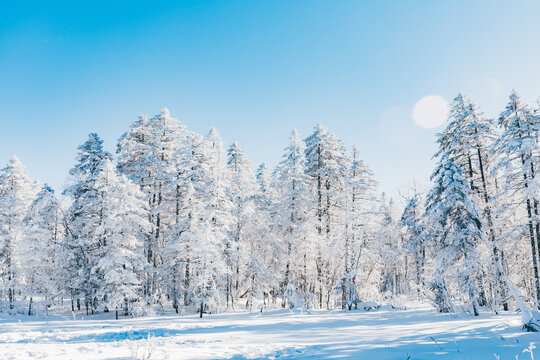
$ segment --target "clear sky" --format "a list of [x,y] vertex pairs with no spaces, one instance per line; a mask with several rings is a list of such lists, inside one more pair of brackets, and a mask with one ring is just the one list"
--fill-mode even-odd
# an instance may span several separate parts
[[4,164],[15,153],[24,163],[31,176],[60,190],[74,161],[77,146],[85,140],[89,132],[99,132],[110,152],[114,151],[117,139],[140,114],[156,115],[163,106],[193,130],[205,134],[212,125],[218,129],[227,145],[237,139],[254,166],[264,161],[271,167],[278,162],[293,127],[306,137],[316,123],[322,123],[349,145],[358,144],[367,163],[373,168],[383,190],[394,193],[413,179],[426,179],[432,171],[435,133],[442,128],[427,129],[416,126],[410,116],[415,103],[427,95],[439,95],[450,101],[459,90],[465,92],[491,117],[503,110],[509,90],[516,88],[527,102],[534,104],[540,92],[540,1],[277,1],[40,1],[0,1],[0,162]]

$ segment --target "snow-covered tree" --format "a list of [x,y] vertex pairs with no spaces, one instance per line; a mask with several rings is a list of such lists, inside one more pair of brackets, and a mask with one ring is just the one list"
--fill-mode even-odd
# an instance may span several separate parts
[[16,255],[23,233],[25,216],[28,209],[36,195],[36,185],[30,181],[26,173],[22,164],[15,155],[13,156],[6,166],[0,172],[0,294],[2,298],[8,300],[10,309],[14,308],[16,297],[21,287],[22,277],[19,273],[20,265]]
[[132,311],[132,305],[137,302],[141,302],[142,295],[141,276],[146,264],[143,251],[143,239],[151,226],[148,220],[147,205],[143,195],[138,186],[134,184],[123,175],[119,176],[110,160],[106,159],[102,165],[101,170],[97,177],[96,185],[102,195],[102,220],[95,230],[95,236],[99,239],[100,247],[98,251],[99,259],[90,272],[99,274],[101,280],[96,295],[103,300],[103,307],[116,310],[116,318],[118,318],[118,310],[123,309],[126,316]]
[[[483,210],[482,215],[486,222],[486,237],[490,242],[490,253],[485,256],[491,260],[491,269],[490,273],[493,291],[493,299],[495,307],[498,307],[499,299],[506,297],[506,288],[504,278],[504,270],[502,262],[502,245],[496,237],[495,226],[493,220],[492,201],[494,190],[494,184],[488,177],[492,161],[492,157],[489,150],[496,136],[494,122],[483,115],[475,104],[460,92],[452,101],[447,128],[438,136],[439,150],[438,154],[447,153],[451,161],[455,163],[462,168],[473,192],[474,200]],[[485,295],[482,289],[482,302],[484,302]]]
[[42,297],[45,301],[45,306],[51,306],[53,298],[64,295],[63,288],[65,283],[66,274],[63,270],[62,262],[64,254],[62,242],[65,232],[63,211],[51,188],[45,185],[30,206],[24,220],[24,232],[16,252],[20,265],[20,271],[24,281],[22,295],[28,298],[28,315],[32,315],[34,298]]
[[246,264],[241,260],[246,252],[247,237],[245,236],[252,224],[252,219],[254,212],[254,205],[253,201],[256,187],[253,174],[246,156],[239,146],[235,141],[228,150],[227,164],[230,174],[230,194],[233,207],[233,220],[231,228],[231,234],[226,245],[226,258],[231,270],[231,277],[227,286],[227,298],[231,301],[231,305],[234,305],[234,299],[240,296],[240,282],[244,274]]
[[64,190],[64,194],[69,195],[73,201],[68,212],[68,221],[66,242],[65,246],[69,255],[65,265],[70,274],[69,288],[72,298],[77,300],[77,307],[80,307],[79,301],[80,297],[84,297],[86,309],[94,311],[97,307],[97,299],[96,294],[100,283],[96,273],[91,271],[99,260],[98,255],[98,250],[101,244],[99,239],[96,235],[96,229],[103,223],[103,195],[97,187],[98,177],[106,160],[111,160],[111,155],[103,149],[103,142],[96,133],[91,133],[87,141],[78,147],[77,162],[74,168],[70,170],[71,184]]
[[498,159],[493,171],[494,176],[501,179],[500,184],[499,207],[508,215],[508,211],[522,215],[507,231],[508,239],[516,238],[515,234],[527,234],[530,242],[536,301],[540,304],[540,283],[538,251],[540,247],[540,225],[538,219],[539,212],[538,207],[538,193],[540,189],[537,171],[540,157],[540,149],[538,143],[538,120],[526,105],[522,104],[519,96],[514,90],[510,95],[508,104],[499,117],[499,124],[504,130],[493,146],[493,153]]
[[344,200],[344,190],[348,161],[343,143],[334,135],[329,132],[326,128],[319,124],[315,128],[314,133],[305,139],[306,174],[311,178],[312,195],[315,199],[315,220],[317,235],[317,253],[315,262],[317,270],[317,280],[319,307],[323,307],[324,289],[327,293],[326,303],[328,307],[330,299],[329,295],[339,277],[336,272],[340,271],[332,265],[336,264],[329,257],[333,256],[341,251],[340,237],[342,233]]
[[425,269],[427,245],[428,240],[423,217],[423,211],[420,194],[419,195],[416,191],[408,200],[401,217],[400,224],[404,228],[405,236],[403,247],[410,253],[413,259],[416,277],[415,278],[415,286],[417,290],[417,294],[420,299],[425,286],[425,276],[424,278]]
[[311,242],[313,238],[313,220],[309,214],[311,203],[310,190],[310,179],[306,173],[306,167],[304,153],[304,145],[296,130],[292,130],[289,143],[276,170],[276,189],[277,195],[275,217],[276,234],[283,246],[284,264],[284,271],[281,289],[282,293],[286,291],[290,282],[301,294],[306,302],[305,295],[309,290],[309,284],[314,282],[310,279],[312,272],[311,260],[315,258],[315,244]]
[[478,273],[481,269],[477,248],[483,240],[483,221],[479,207],[472,200],[473,194],[461,168],[452,162],[445,153],[441,155],[439,163],[432,176],[433,186],[427,197],[426,206],[426,215],[431,226],[436,256],[435,263],[435,275],[432,284],[432,288],[435,295],[435,302],[441,312],[450,312],[453,308],[448,291],[448,274],[456,275],[453,279],[457,282],[456,286],[468,296],[468,302],[475,317],[479,314],[478,305],[478,286],[475,282]]
[[343,274],[340,280],[342,297],[342,308],[346,308],[351,309],[353,304],[359,300],[357,292],[357,276],[360,269],[361,263],[364,259],[367,246],[373,230],[370,226],[374,220],[376,201],[376,191],[377,183],[374,179],[371,169],[360,159],[359,148],[355,145],[353,148],[350,167],[347,172],[347,176],[345,186],[345,208],[344,221],[345,227],[344,236],[345,242],[344,246],[343,269]]
[[176,156],[186,139],[187,135],[186,128],[176,119],[171,117],[168,109],[164,108],[159,114],[149,119],[143,115],[131,126],[130,130],[119,139],[117,151],[119,157],[118,166],[121,173],[125,175],[135,183],[140,185],[141,189],[145,194],[150,208],[150,220],[153,226],[145,241],[145,257],[152,268],[144,282],[144,291],[146,295],[157,300],[161,295],[160,284],[156,282],[158,267],[162,264],[163,258],[162,253],[167,241],[166,235],[171,233],[170,229],[176,222],[176,210],[181,196],[178,184],[179,170]]
[[403,241],[402,235],[400,231],[398,212],[393,199],[387,199],[384,193],[381,200],[379,212],[380,218],[380,223],[379,228],[375,235],[375,241],[374,248],[380,263],[380,275],[381,279],[379,285],[381,294],[385,300],[391,300],[399,295],[404,293],[404,280],[405,258],[402,251]]

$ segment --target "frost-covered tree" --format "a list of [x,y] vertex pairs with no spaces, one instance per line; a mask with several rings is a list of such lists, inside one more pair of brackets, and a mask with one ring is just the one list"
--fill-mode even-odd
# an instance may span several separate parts
[[182,243],[189,244],[190,270],[191,278],[189,284],[190,302],[195,305],[198,305],[200,318],[204,312],[209,312],[219,310],[222,302],[220,290],[226,281],[224,275],[230,274],[230,269],[227,265],[224,258],[224,244],[219,236],[220,232],[215,232],[212,223],[212,218],[207,216],[205,204],[205,193],[204,189],[195,190],[190,184],[187,190],[187,195],[190,200],[189,208],[192,216],[188,218],[187,231],[182,234]]
[[376,192],[377,182],[374,180],[372,171],[360,158],[358,146],[354,145],[353,148],[350,167],[347,172],[345,195],[345,207],[344,222],[345,226],[344,237],[343,275],[340,280],[342,297],[342,308],[352,309],[353,302],[355,305],[359,299],[357,292],[357,276],[365,256],[366,249],[373,230],[370,226],[374,219],[376,202]]
[[211,234],[213,239],[217,239],[222,245],[223,253],[223,257],[229,266],[226,271],[222,271],[221,275],[225,277],[223,284],[217,284],[223,286],[225,294],[225,298],[227,308],[233,305],[231,294],[231,279],[232,273],[230,259],[231,249],[230,235],[235,227],[235,215],[236,207],[231,194],[231,186],[235,185],[231,180],[231,174],[227,165],[227,157],[223,148],[222,140],[217,130],[213,127],[205,138],[208,147],[206,159],[208,166],[206,195],[207,202],[204,210],[209,220]]
[[84,297],[87,313],[91,307],[92,312],[97,308],[97,292],[99,284],[98,274],[91,271],[99,260],[98,253],[101,244],[99,239],[96,235],[96,228],[101,225],[104,219],[103,212],[103,195],[97,187],[98,177],[106,160],[111,160],[111,154],[103,149],[103,142],[96,133],[91,133],[87,141],[78,147],[77,161],[75,167],[70,170],[71,184],[64,190],[64,194],[70,196],[73,201],[68,212],[67,218],[68,222],[66,242],[65,246],[68,253],[68,258],[65,264],[70,274],[69,291],[73,299],[77,301],[77,308],[80,308],[79,298]]
[[374,248],[380,263],[380,275],[381,279],[379,285],[381,294],[385,300],[390,300],[405,292],[404,285],[404,271],[406,258],[401,250],[403,245],[403,239],[399,227],[399,219],[397,209],[392,199],[387,200],[384,193],[381,200],[379,212],[380,218],[380,225],[378,230],[375,235],[375,241]]
[[281,288],[282,294],[286,291],[290,282],[298,291],[306,303],[309,290],[309,284],[315,282],[311,278],[313,269],[312,262],[315,258],[315,245],[312,241],[314,236],[313,226],[314,220],[309,214],[312,203],[310,193],[311,180],[306,173],[306,166],[304,152],[305,147],[296,130],[292,130],[289,140],[289,144],[286,148],[281,160],[276,169],[276,189],[277,195],[275,217],[276,234],[283,246],[284,266],[283,282]]
[[246,290],[245,294],[246,302],[246,307],[252,309],[256,301],[265,303],[268,294],[272,292],[277,295],[278,289],[277,283],[278,273],[280,269],[280,258],[277,252],[272,225],[276,216],[275,209],[276,197],[273,185],[274,181],[273,176],[265,164],[261,164],[256,173],[256,188],[253,195],[253,212],[245,233],[246,252],[248,256],[245,274]]
[[252,219],[254,212],[254,194],[256,189],[253,174],[246,156],[235,141],[228,150],[227,164],[230,174],[230,194],[233,207],[232,215],[231,234],[226,245],[226,258],[231,270],[231,278],[229,279],[226,291],[228,300],[234,306],[234,299],[240,295],[240,282],[244,274],[246,264],[241,260],[246,251],[247,238],[246,234],[252,224]]
[[483,221],[480,208],[472,200],[473,194],[461,168],[452,162],[446,154],[442,154],[439,163],[432,176],[433,186],[427,197],[426,204],[426,216],[433,229],[431,235],[433,239],[436,256],[434,280],[431,285],[435,296],[435,302],[440,312],[450,312],[453,308],[448,291],[448,274],[456,275],[452,279],[457,282],[456,287],[468,295],[468,302],[475,317],[479,314],[478,305],[478,286],[475,281],[477,277],[477,272],[481,270],[481,266],[477,249],[483,239]]
[[19,273],[20,267],[20,261],[24,261],[24,259],[17,259],[16,253],[20,244],[23,235],[25,215],[36,194],[36,185],[31,182],[26,173],[22,164],[15,155],[8,161],[8,165],[0,171],[0,292],[1,298],[8,300],[10,309],[14,309],[16,295],[18,294],[22,285],[22,274]]
[[[488,176],[493,161],[489,150],[496,137],[496,129],[493,121],[482,114],[474,103],[460,92],[452,101],[447,128],[438,136],[439,150],[438,154],[447,153],[451,161],[455,163],[462,168],[473,192],[474,200],[483,210],[482,215],[486,222],[486,237],[490,242],[490,252],[485,256],[491,260],[491,281],[493,285],[493,300],[496,309],[499,304],[499,300],[506,297],[506,288],[504,280],[504,270],[502,262],[503,257],[500,240],[496,238],[495,225],[493,221],[493,203],[494,185],[492,180]],[[484,289],[482,291],[482,303],[485,303]]]
[[123,175],[119,176],[110,160],[106,159],[103,163],[96,180],[96,187],[102,195],[101,212],[102,220],[95,230],[95,235],[99,240],[100,246],[98,251],[99,259],[90,272],[98,274],[100,281],[96,295],[103,300],[102,306],[107,309],[115,309],[117,319],[118,311],[122,308],[126,316],[130,314],[134,303],[141,302],[142,297],[141,276],[146,264],[143,251],[143,243],[144,237],[151,227],[148,220],[147,205],[143,195],[138,186],[134,184]]
[[195,245],[192,225],[192,220],[196,207],[205,207],[201,202],[206,200],[200,197],[200,192],[205,190],[208,165],[206,158],[207,144],[199,134],[189,134],[183,146],[176,154],[177,162],[177,177],[172,184],[178,193],[183,195],[178,197],[175,209],[175,223],[169,230],[169,240],[165,246],[163,254],[163,264],[160,271],[161,281],[167,288],[174,307],[177,313],[179,306],[179,299],[183,293],[185,307],[191,304],[192,298],[190,284],[192,276],[191,265],[191,254]]
[[153,270],[149,272],[144,284],[145,294],[157,300],[161,291],[157,282],[157,269],[162,264],[163,258],[162,252],[168,240],[165,235],[171,234],[170,228],[175,225],[177,208],[181,196],[178,184],[179,170],[176,155],[186,140],[187,134],[185,127],[176,119],[171,117],[168,109],[164,108],[159,114],[149,119],[143,116],[131,126],[130,130],[119,139],[117,151],[119,157],[118,166],[119,170],[131,180],[140,185],[141,189],[146,195],[149,206],[150,220],[153,226],[145,241],[145,255]]
[[522,214],[512,227],[507,230],[508,239],[515,238],[515,234],[523,233],[528,234],[531,250],[532,266],[536,301],[540,304],[540,283],[538,251],[540,247],[540,232],[538,202],[539,184],[537,170],[539,162],[540,149],[538,143],[538,120],[526,105],[522,104],[518,94],[514,90],[510,95],[508,104],[499,117],[499,124],[504,130],[493,146],[493,154],[498,158],[493,172],[494,176],[501,179],[500,183],[499,208],[503,210],[508,214],[508,210],[515,213]]
[[427,235],[423,215],[423,211],[420,194],[419,195],[416,191],[408,200],[401,217],[400,224],[405,229],[405,237],[403,247],[412,255],[416,277],[415,278],[415,284],[417,291],[417,295],[420,299],[422,295],[421,291],[424,290],[425,284],[425,276],[424,278],[427,246]]
[[30,206],[24,220],[24,232],[16,252],[20,262],[20,272],[24,280],[24,285],[21,292],[28,300],[28,315],[32,315],[34,299],[39,297],[44,299],[46,307],[51,306],[53,298],[64,295],[63,290],[66,279],[66,274],[63,270],[64,255],[62,242],[65,232],[63,211],[51,188],[45,185]]
[[337,269],[332,265],[336,263],[329,258],[340,251],[336,248],[341,246],[339,239],[342,233],[342,219],[345,183],[348,161],[343,143],[334,135],[329,132],[326,128],[319,124],[315,128],[314,133],[305,139],[306,174],[311,178],[312,195],[315,199],[315,220],[317,235],[317,253],[315,262],[317,270],[317,281],[319,308],[323,307],[324,289],[327,293],[327,307],[329,303],[329,295],[339,277],[336,273]]
[[129,130],[120,137],[117,144],[117,167],[120,173],[125,175],[134,182],[140,185],[142,191],[148,184],[150,174],[146,166],[149,160],[149,142],[151,134],[151,130],[148,117],[144,115],[140,115],[138,120],[131,125]]

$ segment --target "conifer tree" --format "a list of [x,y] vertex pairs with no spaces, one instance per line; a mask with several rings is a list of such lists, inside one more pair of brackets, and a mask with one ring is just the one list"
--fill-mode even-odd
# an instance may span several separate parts
[[71,184],[64,190],[64,194],[69,195],[73,200],[67,215],[69,225],[67,227],[68,234],[65,245],[70,258],[66,263],[67,269],[70,273],[69,290],[73,299],[77,301],[77,308],[81,307],[78,299],[82,296],[85,300],[86,312],[97,310],[97,292],[100,280],[98,274],[91,272],[98,260],[98,255],[101,244],[100,240],[96,235],[96,228],[101,225],[104,220],[103,211],[103,195],[99,190],[97,186],[98,177],[106,160],[111,160],[111,154],[103,149],[103,142],[96,133],[91,133],[87,141],[78,147],[77,161],[75,167],[70,170]]
[[369,167],[360,159],[358,146],[354,145],[353,148],[350,167],[347,172],[345,195],[345,208],[344,221],[345,225],[344,236],[345,240],[343,262],[343,274],[340,280],[342,297],[342,308],[346,308],[351,309],[353,304],[359,301],[356,286],[356,278],[360,267],[360,263],[363,254],[366,249],[367,241],[370,236],[369,222],[372,222],[375,212],[376,197],[375,193],[377,184]]
[[538,251],[540,244],[540,226],[538,220],[538,197],[539,185],[537,172],[540,150],[538,143],[538,122],[536,118],[527,106],[522,104],[518,94],[514,90],[510,95],[506,109],[499,115],[499,124],[504,130],[493,146],[493,152],[498,160],[493,171],[493,175],[502,177],[500,199],[502,208],[511,208],[514,212],[523,213],[524,221],[516,224],[517,228],[526,228],[530,240],[533,275],[537,302],[540,303],[540,283]]
[[420,195],[415,192],[409,199],[403,211],[400,222],[401,226],[405,228],[405,240],[403,246],[412,256],[414,261],[414,266],[416,275],[415,282],[417,290],[417,295],[420,299],[421,293],[425,286],[425,281],[424,277],[426,258],[427,239],[425,225],[422,218],[423,212],[420,201]]
[[314,252],[315,244],[311,243],[313,231],[312,218],[308,215],[311,203],[310,190],[310,179],[306,173],[306,166],[304,154],[304,145],[295,128],[291,133],[288,145],[276,170],[276,178],[277,204],[275,225],[277,234],[283,245],[284,261],[284,271],[281,289],[282,294],[287,291],[289,282],[304,295],[309,291],[309,283],[314,283],[311,279],[311,261],[315,259]]
[[453,308],[448,291],[447,277],[451,271],[455,271],[457,285],[468,297],[468,302],[475,317],[479,314],[478,305],[478,286],[475,282],[476,274],[481,268],[477,248],[483,240],[483,221],[481,215],[481,211],[472,199],[473,193],[463,174],[462,169],[451,161],[446,153],[442,153],[439,163],[432,176],[433,186],[427,197],[426,206],[426,215],[433,227],[432,234],[436,253],[435,266],[436,270],[432,284],[432,288],[435,295],[435,302],[441,312],[450,312]]
[[[332,260],[327,258],[332,253],[327,250],[341,234],[342,229],[340,224],[343,208],[343,201],[344,187],[348,160],[345,154],[345,148],[340,140],[334,135],[328,132],[326,128],[319,124],[315,128],[314,133],[305,139],[306,174],[311,178],[312,187],[316,205],[315,209],[316,229],[318,238],[316,262],[319,308],[323,307],[324,287],[329,295],[333,286],[332,281],[338,279],[333,277]],[[327,306],[329,302],[329,296],[327,296]]]
[[62,209],[51,188],[45,185],[30,206],[24,220],[24,232],[16,254],[20,259],[21,273],[25,283],[22,292],[28,299],[28,315],[32,314],[33,300],[39,297],[43,298],[47,307],[51,305],[53,298],[64,295],[63,290],[66,274],[62,271],[64,258],[63,254],[64,221]]
[[102,212],[103,219],[95,230],[95,235],[100,240],[99,259],[92,269],[92,273],[100,274],[101,282],[98,287],[97,296],[104,299],[103,307],[115,310],[117,320],[119,310],[123,309],[126,316],[130,314],[132,305],[139,302],[139,308],[142,297],[141,276],[146,264],[142,249],[144,237],[151,227],[148,220],[147,205],[139,188],[124,176],[119,176],[110,160],[106,159],[103,164],[96,180],[96,186],[102,194]]
[[[452,161],[462,168],[473,192],[474,200],[483,210],[482,214],[486,222],[486,237],[490,242],[491,252],[490,257],[492,270],[493,296],[496,309],[499,304],[499,299],[506,297],[506,291],[504,271],[502,260],[503,255],[500,242],[496,237],[492,211],[493,184],[489,182],[488,173],[493,161],[489,150],[496,137],[493,121],[485,117],[474,103],[461,93],[457,94],[451,105],[447,128],[439,136],[438,140],[440,147],[438,154],[446,152]],[[482,303],[485,304],[485,294],[482,286],[481,295]],[[508,304],[504,304],[505,309]]]
[[22,164],[15,155],[8,161],[8,165],[0,171],[0,291],[1,297],[8,300],[10,309],[14,309],[15,305],[16,296],[22,284],[22,277],[19,272],[20,266],[20,261],[24,261],[24,259],[17,259],[16,254],[23,235],[24,223],[23,221],[27,211],[36,194],[36,186],[31,182],[26,173]]
[[244,153],[240,148],[237,142],[234,142],[228,150],[227,166],[230,173],[230,194],[233,207],[232,217],[233,219],[229,241],[226,245],[226,258],[231,270],[231,278],[228,283],[227,288],[227,295],[234,307],[234,299],[240,295],[240,282],[245,270],[242,258],[245,254],[247,237],[245,235],[251,225],[251,220],[254,209],[253,199],[255,190],[254,178],[248,161]]

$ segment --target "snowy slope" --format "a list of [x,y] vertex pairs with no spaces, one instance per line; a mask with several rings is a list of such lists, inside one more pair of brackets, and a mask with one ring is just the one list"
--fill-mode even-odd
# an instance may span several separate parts
[[179,359],[268,358],[291,359],[295,358],[324,359],[328,358],[351,359],[494,359],[494,353],[502,359],[529,359],[530,355],[522,352],[531,342],[540,343],[540,335],[521,331],[519,317],[514,314],[495,315],[483,314],[476,318],[468,316],[441,315],[428,308],[411,310],[384,310],[372,312],[315,311],[309,314],[291,313],[287,311],[275,311],[264,313],[230,313],[210,315],[201,319],[191,315],[167,315],[142,318],[114,320],[111,314],[92,316],[82,319],[23,317],[3,317],[0,321],[0,359],[44,358],[49,359],[133,359],[137,351],[140,359],[150,349],[152,359]]

